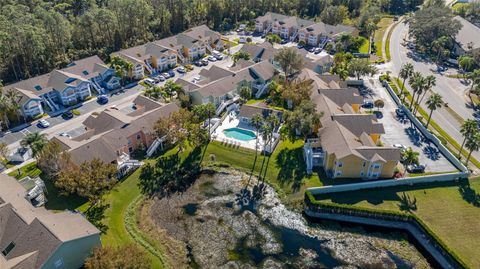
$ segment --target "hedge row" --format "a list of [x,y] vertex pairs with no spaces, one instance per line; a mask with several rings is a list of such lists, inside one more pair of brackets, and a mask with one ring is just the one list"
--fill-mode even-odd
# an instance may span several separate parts
[[454,250],[449,247],[442,241],[440,237],[435,234],[421,219],[414,214],[390,210],[380,210],[361,207],[356,206],[352,205],[346,205],[316,200],[314,196],[308,189],[305,193],[305,202],[307,206],[311,205],[315,205],[327,209],[349,210],[350,212],[359,214],[364,213],[374,215],[371,217],[389,219],[397,219],[412,222],[416,222],[445,252],[449,254],[454,261],[464,268],[470,268]]

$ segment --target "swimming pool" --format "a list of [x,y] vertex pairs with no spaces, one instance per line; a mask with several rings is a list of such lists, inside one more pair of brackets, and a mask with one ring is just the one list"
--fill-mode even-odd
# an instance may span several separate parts
[[256,139],[256,136],[254,132],[248,130],[237,128],[232,128],[223,130],[223,131],[226,137],[232,138],[243,141],[247,141],[251,140]]

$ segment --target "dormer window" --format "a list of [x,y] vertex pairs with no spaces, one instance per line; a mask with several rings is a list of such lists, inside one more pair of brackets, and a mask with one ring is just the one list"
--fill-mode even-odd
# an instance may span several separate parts
[[81,72],[85,75],[88,75],[90,73],[86,70],[85,70]]
[[36,85],[35,87],[34,85],[35,90],[40,91],[42,90],[42,87],[40,85]]
[[75,79],[77,78],[67,78],[65,81],[66,84],[69,84],[77,80]]

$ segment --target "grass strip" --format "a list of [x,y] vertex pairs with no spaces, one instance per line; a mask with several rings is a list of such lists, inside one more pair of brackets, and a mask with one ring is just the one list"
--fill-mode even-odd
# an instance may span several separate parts
[[127,231],[134,241],[141,245],[144,248],[155,258],[152,261],[152,268],[164,268],[164,259],[162,253],[153,246],[140,230],[137,225],[137,212],[140,205],[143,200],[143,195],[139,195],[133,200],[127,208],[125,215],[124,221],[125,223],[125,227]]

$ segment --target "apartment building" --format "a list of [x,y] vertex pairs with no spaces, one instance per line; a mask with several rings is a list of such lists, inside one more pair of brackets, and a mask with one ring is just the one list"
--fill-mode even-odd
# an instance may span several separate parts
[[102,93],[108,89],[112,89],[119,86],[119,79],[114,76],[114,71],[106,66],[98,56],[93,56],[82,60],[74,61],[65,68],[59,70],[55,70],[49,73],[5,86],[6,90],[11,89],[16,90],[19,94],[20,113],[26,118],[31,118],[48,111],[55,111],[65,107],[69,107],[85,100],[92,95],[92,91],[96,91]]
[[81,268],[86,258],[91,255],[93,248],[101,246],[100,231],[90,223],[80,214],[69,211],[55,212],[47,210],[43,207],[34,207],[26,197],[26,189],[14,178],[0,174],[0,269],[34,269]]
[[455,16],[457,17],[453,18],[461,23],[462,27],[456,35],[455,38],[454,50],[455,54],[460,56],[466,54],[476,53],[480,52],[480,28],[476,25],[459,16]]
[[[165,104],[154,101],[140,94],[133,102],[131,111],[126,112],[110,108],[103,111],[98,114],[92,114],[83,122],[84,132],[74,137],[55,136],[53,139],[61,144],[63,149],[69,151],[74,163],[79,165],[86,161],[90,161],[95,157],[100,159],[104,162],[117,164],[119,170],[124,168],[127,169],[129,164],[134,166],[139,165],[139,162],[130,159],[130,155],[137,150],[150,150],[155,151],[157,147],[162,148],[163,141],[157,141],[154,129],[154,125],[157,120],[163,117],[167,117],[172,113],[179,110],[179,107],[173,103]],[[151,148],[155,143],[155,149]]]
[[179,78],[176,82],[182,85],[187,90],[193,104],[213,103],[217,108],[231,102],[232,99],[238,98],[238,90],[243,87],[248,87],[252,89],[252,93],[255,94],[260,91],[264,91],[277,72],[274,66],[270,62],[266,61],[256,63],[249,61],[239,61],[234,69],[227,70],[213,65],[210,69],[200,72],[199,79],[193,83]]
[[328,176],[334,178],[363,178],[368,180],[382,178],[390,178],[394,176],[395,168],[400,160],[400,150],[396,148],[387,146],[380,146],[381,135],[385,133],[383,125],[379,123],[374,115],[360,113],[360,107],[363,102],[363,98],[356,89],[344,87],[344,83],[334,76],[329,75],[325,76],[319,75],[305,68],[300,75],[305,78],[313,80],[315,86],[311,98],[316,107],[317,111],[322,112],[321,124],[316,137],[307,140],[304,149],[307,166],[307,172],[311,173],[315,166],[324,169]]
[[303,41],[307,44],[313,46],[318,46],[323,40],[334,39],[342,34],[347,33],[357,35],[358,31],[353,27],[342,25],[330,25],[320,22],[314,22],[316,21],[302,19],[294,16],[287,16],[280,14],[268,12],[263,16],[258,17],[255,21],[256,32],[266,33],[265,34],[270,32],[279,36],[284,39],[296,40]]
[[307,27],[304,27],[299,30],[298,37],[298,42],[302,41],[306,44],[312,46],[318,46],[322,42],[329,40],[334,40],[343,34],[347,34],[358,35],[358,30],[354,27],[342,25],[330,25],[320,22],[311,25]]

